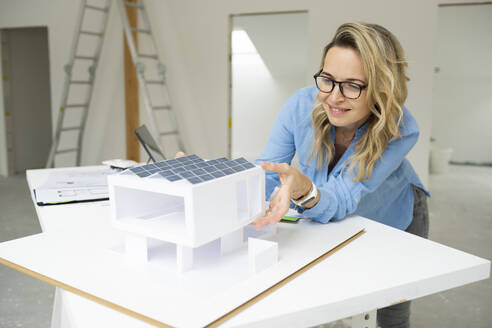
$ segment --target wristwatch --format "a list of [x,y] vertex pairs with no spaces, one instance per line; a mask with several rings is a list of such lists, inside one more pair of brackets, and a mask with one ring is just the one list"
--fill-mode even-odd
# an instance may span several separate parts
[[313,181],[312,184],[311,191],[306,195],[299,199],[293,200],[295,199],[291,199],[294,204],[300,207],[304,207],[303,206],[316,198],[318,194],[318,191],[316,186]]

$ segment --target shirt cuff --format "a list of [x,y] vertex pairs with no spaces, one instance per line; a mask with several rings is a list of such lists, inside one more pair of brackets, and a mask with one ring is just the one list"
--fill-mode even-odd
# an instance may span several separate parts
[[307,217],[312,218],[310,219],[323,223],[328,223],[333,216],[334,212],[334,208],[335,202],[330,199],[329,191],[318,189],[319,194],[320,192],[320,197],[318,203],[310,209],[304,209],[297,206],[296,210],[300,213]]

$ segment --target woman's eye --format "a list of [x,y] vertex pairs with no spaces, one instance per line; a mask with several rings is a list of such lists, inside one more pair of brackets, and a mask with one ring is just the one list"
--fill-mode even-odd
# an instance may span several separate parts
[[358,91],[360,90],[360,86],[356,84],[350,83],[346,83],[344,87],[348,90],[353,91]]

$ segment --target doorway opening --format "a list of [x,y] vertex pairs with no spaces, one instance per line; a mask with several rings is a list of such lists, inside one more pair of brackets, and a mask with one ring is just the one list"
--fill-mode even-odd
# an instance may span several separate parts
[[229,105],[228,154],[231,158],[244,157],[250,161],[254,161],[261,153],[277,115],[285,102],[296,90],[306,86],[307,68],[307,43],[308,15],[306,11],[230,15],[229,78],[230,83],[229,94]]
[[3,78],[2,84],[3,90],[3,101],[5,124],[0,129],[4,129],[6,149],[3,150],[7,158],[7,174],[12,175],[23,172],[27,169],[41,168],[45,166],[52,138],[52,129],[50,73],[48,38],[48,27],[27,27],[25,28],[9,28],[0,30],[1,44],[1,67]]

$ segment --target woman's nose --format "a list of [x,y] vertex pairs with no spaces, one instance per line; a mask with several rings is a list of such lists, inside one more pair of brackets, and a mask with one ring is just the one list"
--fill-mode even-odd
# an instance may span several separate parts
[[342,93],[340,88],[340,84],[336,83],[332,91],[329,95],[329,98],[333,101],[337,101],[337,102],[345,100],[344,99],[344,97]]

